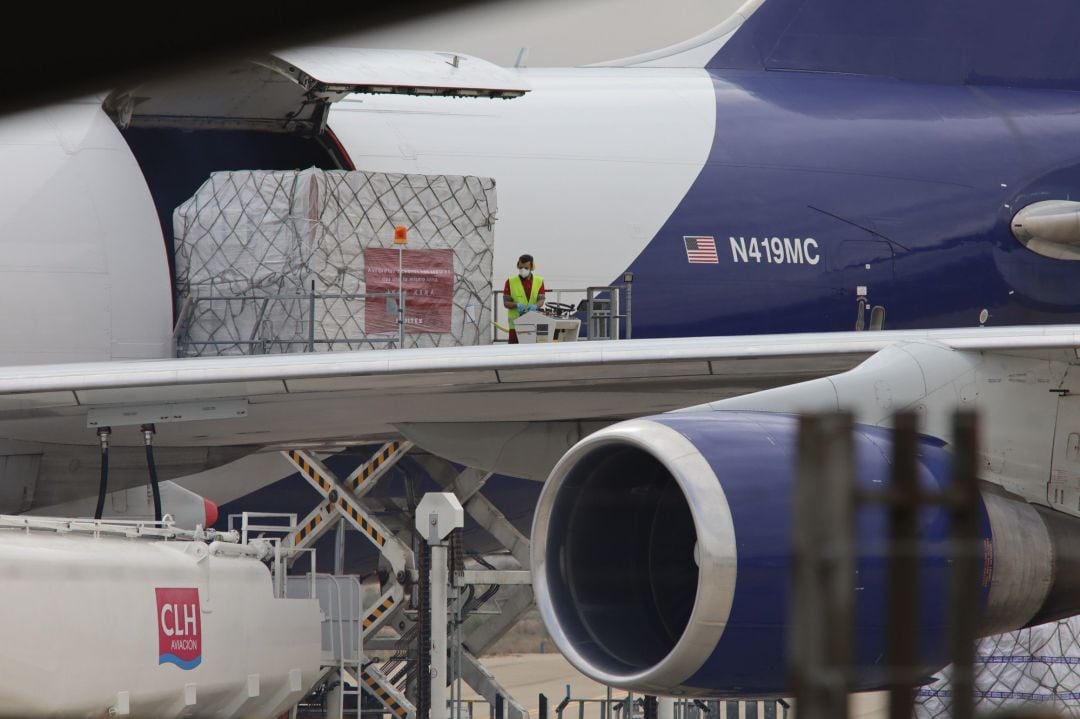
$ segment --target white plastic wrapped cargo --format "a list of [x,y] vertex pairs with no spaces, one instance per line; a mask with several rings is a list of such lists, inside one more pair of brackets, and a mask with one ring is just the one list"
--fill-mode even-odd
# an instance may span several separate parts
[[0,644],[0,715],[13,717],[126,715],[147,717],[206,716],[276,717],[296,703],[318,678],[321,648],[319,607],[315,600],[274,599],[268,569],[257,559],[235,554],[244,549],[218,542],[167,541],[6,529],[0,531],[0,613],[5,641]]
[[[975,707],[982,714],[1001,708],[1034,705],[1063,712],[1063,715],[1075,716],[1080,710],[1080,617],[1074,617],[980,639],[976,645],[975,682]],[[915,715],[921,719],[945,719],[951,716],[951,689],[947,667],[934,682],[918,690]]]
[[[402,225],[408,228],[408,250],[452,251],[452,289],[442,298],[448,321],[437,331],[419,331],[411,324],[405,346],[418,347],[490,343],[494,225],[497,211],[494,179],[462,176],[397,174],[309,169],[302,171],[247,171],[214,173],[174,214],[176,288],[179,295],[208,296],[291,297],[308,293],[313,283],[318,294],[354,294],[371,292],[365,250],[394,248],[394,226]],[[197,302],[179,347],[187,354],[247,354],[252,338],[276,340],[259,351],[307,351],[309,306],[304,299],[264,301]],[[396,333],[367,327],[364,304],[354,300],[329,300],[316,304],[315,350],[358,348],[358,343],[330,346],[322,342]]]

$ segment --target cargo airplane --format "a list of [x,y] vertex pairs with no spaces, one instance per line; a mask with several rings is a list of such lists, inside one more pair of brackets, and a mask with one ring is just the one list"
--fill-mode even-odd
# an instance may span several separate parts
[[[664,693],[785,692],[786,591],[795,411],[846,408],[856,412],[860,482],[887,476],[887,427],[896,409],[915,408],[923,414],[922,479],[942,483],[949,464],[948,416],[958,406],[980,410],[985,555],[980,631],[998,632],[1080,612],[1080,569],[1070,549],[1080,538],[1080,94],[1080,58],[1070,30],[1080,24],[1080,7],[1069,0],[860,2],[850,0],[752,0],[720,27],[680,46],[596,67],[508,71],[462,55],[308,48],[252,59],[184,81],[159,81],[8,118],[0,126],[5,191],[0,198],[0,333],[0,511],[17,512],[96,496],[99,445],[87,416],[148,417],[164,411],[184,420],[157,426],[161,477],[177,478],[267,449],[400,435],[451,461],[512,477],[548,481],[536,513],[531,549],[537,601],[560,649],[580,670],[603,682]],[[510,271],[519,252],[532,252],[550,286],[604,285],[634,273],[634,340],[553,345],[173,359],[172,211],[215,170],[309,168],[483,175],[496,178],[500,201],[494,267]],[[857,615],[859,685],[879,686],[884,579],[864,555]],[[927,667],[940,666],[944,536],[938,516],[927,517],[923,618],[919,631]],[[143,483],[141,432],[113,427],[114,490]],[[629,623],[643,631],[626,642]]]

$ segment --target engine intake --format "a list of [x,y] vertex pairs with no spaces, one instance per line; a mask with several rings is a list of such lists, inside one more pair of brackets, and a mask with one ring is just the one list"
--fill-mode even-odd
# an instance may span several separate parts
[[[570,450],[552,471],[538,503],[532,534],[533,583],[541,615],[560,650],[581,672],[605,684],[662,694],[780,694],[788,692],[786,655],[791,544],[791,505],[797,426],[792,416],[759,412],[703,412],[671,414],[619,423],[587,437]],[[994,488],[983,493],[981,612],[983,633],[1000,632],[1080,611],[1076,587],[1080,564],[1066,548],[1080,546],[1080,521],[1043,511]],[[866,507],[856,516],[856,661],[858,689],[884,686],[885,609],[887,605],[887,515],[882,507]],[[920,513],[920,658],[929,673],[945,663],[949,591],[948,519],[944,510],[935,506]],[[878,428],[858,426],[853,439],[857,481],[863,486],[881,486],[890,482],[890,434]],[[918,480],[930,489],[949,482],[950,455],[941,441],[927,437],[919,445]]]

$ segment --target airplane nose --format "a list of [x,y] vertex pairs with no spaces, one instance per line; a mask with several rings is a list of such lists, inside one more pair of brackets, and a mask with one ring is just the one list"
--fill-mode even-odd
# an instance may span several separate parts
[[217,505],[208,499],[204,498],[204,502],[205,516],[206,522],[204,526],[211,527],[216,524],[219,514]]

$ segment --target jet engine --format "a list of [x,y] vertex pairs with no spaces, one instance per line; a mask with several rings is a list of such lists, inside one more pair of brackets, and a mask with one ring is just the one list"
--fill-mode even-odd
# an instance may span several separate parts
[[[572,448],[555,467],[541,495],[532,530],[532,581],[543,620],[563,654],[583,673],[605,684],[668,695],[764,695],[790,692],[786,654],[790,620],[791,530],[797,418],[772,412],[677,412],[619,423],[587,437]],[[1080,520],[1042,509],[984,483],[981,499],[980,633],[991,634],[1080,613]],[[854,658],[857,690],[884,686],[888,575],[887,512],[881,505],[860,507],[855,518]],[[946,663],[949,584],[948,516],[942,507],[928,507],[920,514],[919,657],[929,673]],[[853,437],[856,482],[863,488],[886,487],[890,481],[892,443],[888,431],[858,424]],[[952,458],[944,441],[923,436],[918,449],[918,480],[927,489],[948,485]]]

